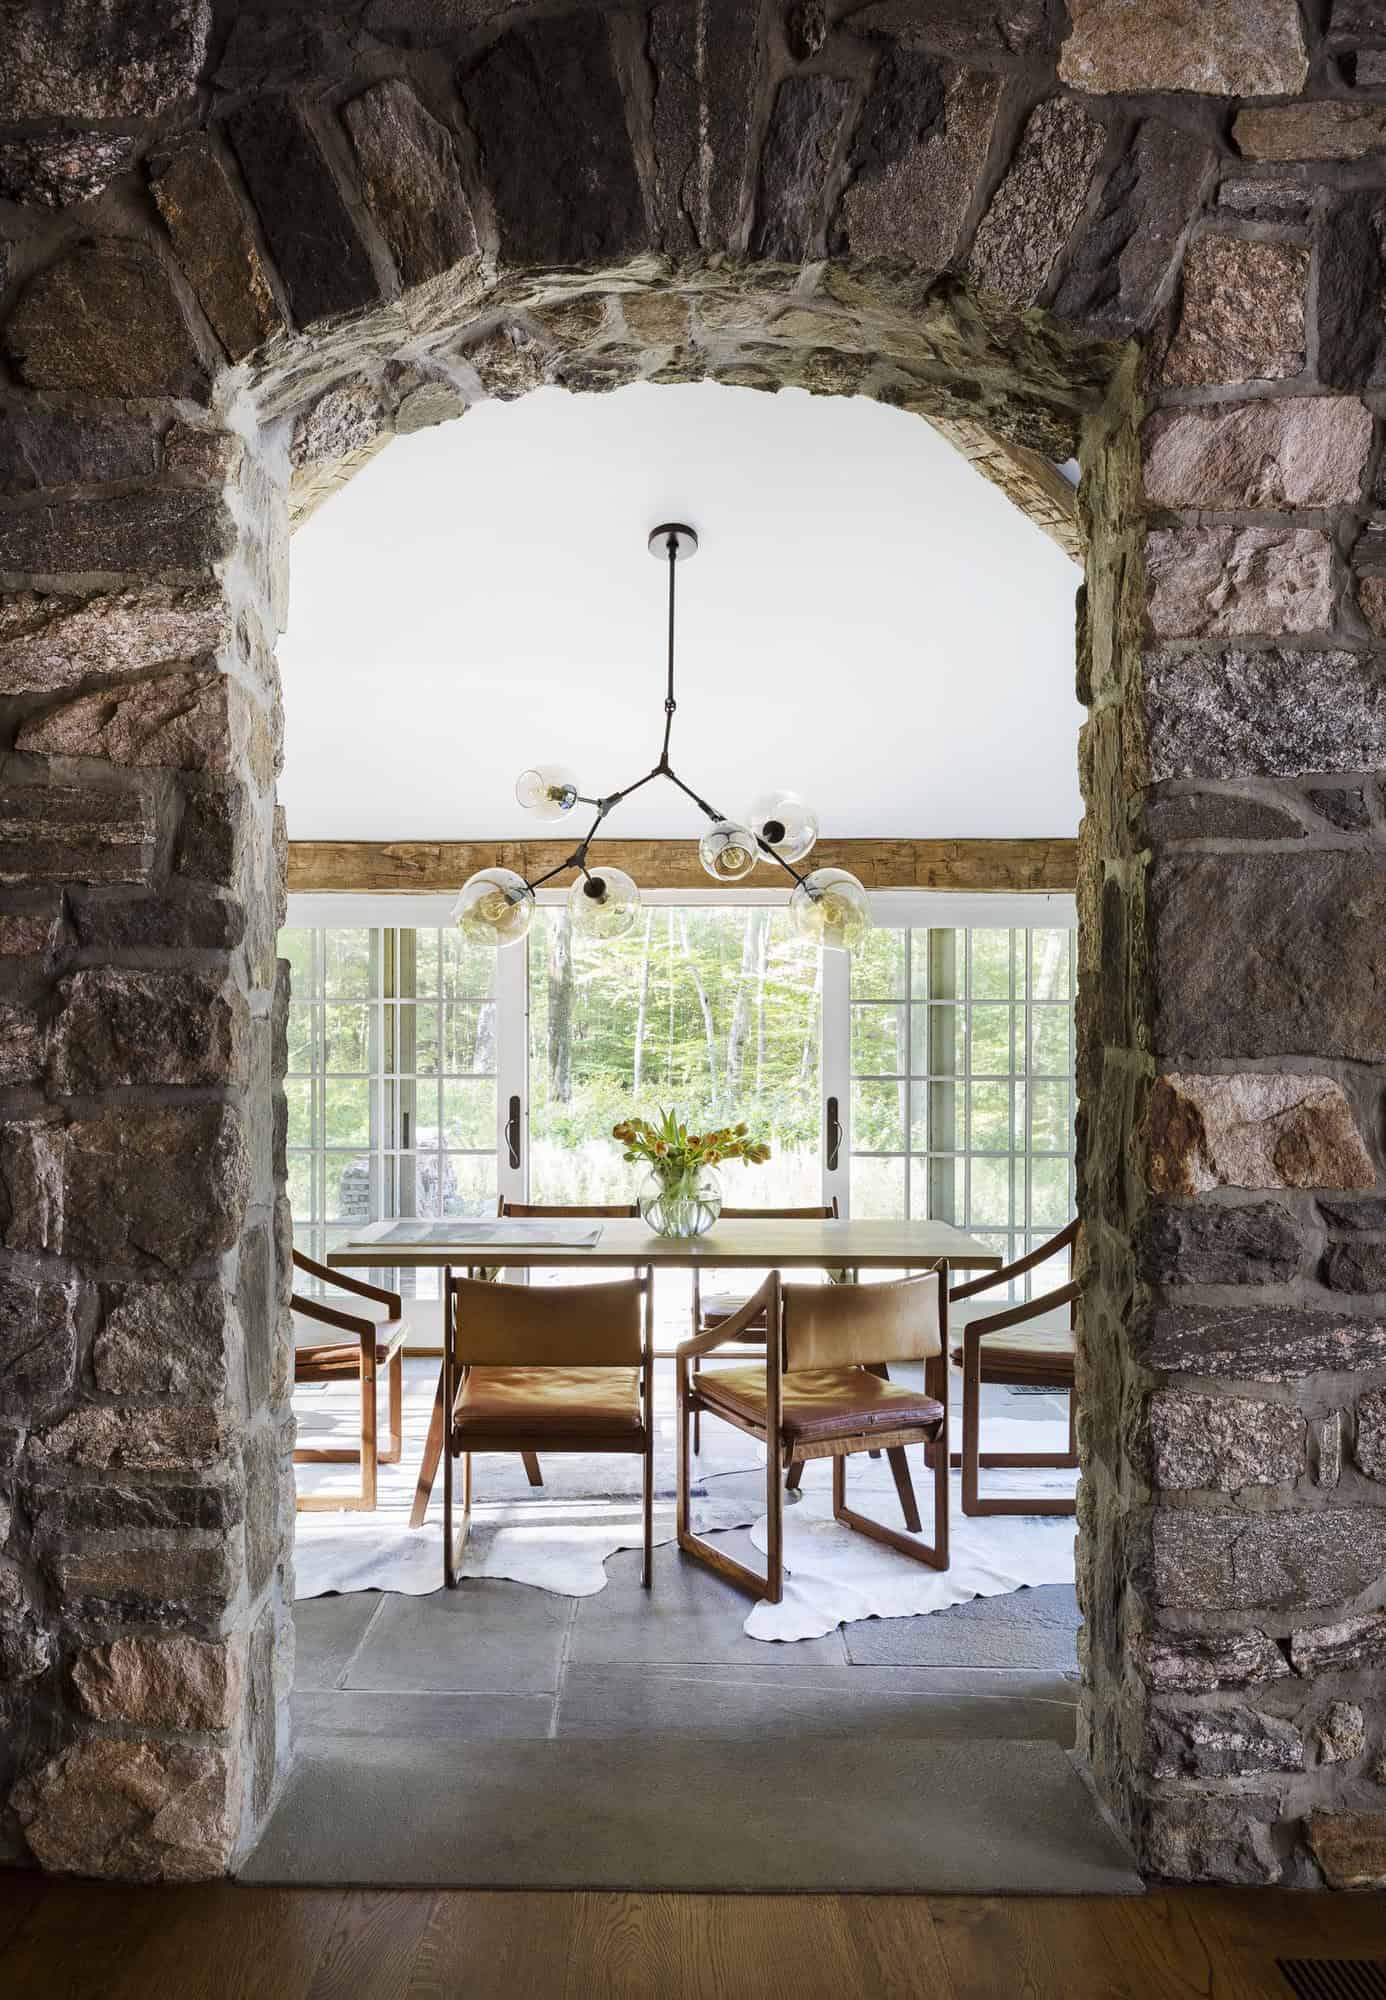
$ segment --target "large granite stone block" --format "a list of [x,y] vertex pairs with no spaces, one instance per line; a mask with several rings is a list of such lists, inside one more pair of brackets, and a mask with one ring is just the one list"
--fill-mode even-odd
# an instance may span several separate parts
[[1150,594],[1148,614],[1152,632],[1159,638],[1233,637],[1248,634],[1312,633],[1329,629],[1335,618],[1335,584],[1332,542],[1324,532],[1306,529],[1287,531],[1266,527],[1152,528],[1146,539],[1146,572]]
[[118,787],[35,784],[0,787],[0,882],[145,883],[154,864],[158,826],[154,799],[143,783],[135,780]]
[[1112,0],[1070,0],[1071,31],[1062,46],[1059,68],[1060,79],[1078,89],[1104,93],[1184,91],[1231,97],[1294,94],[1304,85],[1308,67],[1299,11],[1293,0],[1166,0],[1157,8],[1112,4]]
[[1237,1206],[1152,1207],[1145,1212],[1139,1229],[1138,1254],[1141,1273],[1151,1284],[1252,1285],[1287,1282],[1298,1274],[1303,1256],[1302,1238],[1291,1213],[1270,1202]]
[[1142,778],[1154,781],[1170,778],[1232,779],[1371,769],[1386,758],[1386,673],[1374,655],[1319,648],[1293,651],[1274,649],[1192,653],[1161,649],[1146,652],[1142,664],[1141,708],[1144,730]]
[[429,114],[404,82],[389,78],[346,103],[341,113],[357,157],[366,203],[387,244],[403,285],[417,285],[478,254],[478,241],[451,134]]
[[1097,163],[1106,142],[1107,130],[1072,98],[1053,98],[1039,105],[1029,116],[1019,147],[978,228],[967,265],[973,281],[1015,305],[1032,305],[1045,287],[1053,269],[1087,203]]
[[1300,1413],[1284,1405],[1251,1398],[1197,1395],[1166,1391],[1152,1397],[1150,1416],[1155,1475],[1161,1489],[1239,1492],[1248,1487],[1292,1485],[1305,1470],[1306,1421]]
[[159,5],[131,5],[128,0],[28,0],[8,11],[0,51],[0,123],[150,118],[193,96],[206,51],[211,21],[210,0],[161,0]]
[[1175,508],[1323,508],[1359,500],[1372,436],[1372,417],[1361,403],[1346,397],[1285,397],[1254,403],[1221,404],[1206,408],[1178,408],[1156,412],[1141,429],[1145,497],[1156,506]]
[[204,399],[209,389],[203,363],[163,266],[150,250],[137,243],[79,241],[64,248],[57,260],[30,280],[0,335],[5,353],[22,381],[31,387],[118,398],[170,396]]
[[1206,1611],[1319,1609],[1349,1600],[1376,1582],[1386,1556],[1386,1510],[1336,1509],[1259,1515],[1157,1510],[1154,1519],[1154,1583],[1156,1603],[1168,1609]]
[[458,80],[468,121],[477,139],[496,214],[503,263],[566,266],[615,264],[645,246],[645,227],[642,200],[604,18],[595,12],[526,22],[503,33]]
[[219,157],[206,135],[192,135],[175,152],[154,162],[150,188],[171,238],[177,258],[232,362],[241,361],[285,325],[260,250]]
[[1342,850],[1225,856],[1183,854],[1155,862],[1151,875],[1148,917],[1156,976],[1154,1037],[1158,1053],[1182,1058],[1297,1055],[1378,1063],[1386,1059],[1386,1014],[1377,997],[1386,989],[1386,870],[1370,852]]
[[655,79],[652,118],[655,161],[654,198],[663,245],[673,255],[730,248],[738,235],[745,189],[749,178],[763,60],[758,12],[750,0],[661,0],[649,14],[648,46]]
[[1305,298],[1309,269],[1309,251],[1303,247],[1208,233],[1193,240],[1184,259],[1182,307],[1176,333],[1161,370],[1165,382],[1183,386],[1274,379],[1298,375],[1305,367]]
[[1386,1323],[1370,1317],[1358,1318],[1347,1312],[1255,1304],[1244,1306],[1195,1306],[1161,1307],[1146,1314],[1135,1330],[1138,1347],[1152,1368],[1194,1376],[1256,1381],[1295,1381],[1320,1373],[1348,1374],[1386,1369]]
[[1194,1195],[1223,1185],[1246,1188],[1373,1187],[1378,1175],[1343,1088],[1332,1078],[1259,1071],[1217,1075],[1167,1074],[1154,1079],[1149,1108],[1147,1178],[1155,1192]]
[[159,488],[90,499],[66,499],[0,516],[0,570],[39,577],[129,574],[149,580],[198,581],[230,553],[234,539],[234,524],[219,492]]
[[42,1867],[51,1871],[139,1882],[194,1880],[222,1874],[229,1865],[239,1827],[241,1801],[238,1764],[231,1750],[208,1746],[99,1737],[80,1741],[25,1778],[12,1800],[32,1852]]
[[1124,338],[1146,325],[1184,234],[1196,212],[1217,156],[1211,146],[1159,118],[1147,117],[1108,178],[1095,212],[1077,236],[1052,304],[1057,316],[1105,337]]
[[853,139],[849,161],[850,177],[830,230],[829,246],[834,253],[855,258],[889,258],[910,262],[924,272],[942,270],[957,254],[991,139],[1001,99],[1002,79],[902,49],[893,51],[879,67]]
[[822,221],[821,206],[827,176],[854,91],[850,80],[819,75],[788,77],[779,84],[761,157],[753,253],[773,262],[798,263],[808,255]]
[[245,1083],[247,1070],[249,1021],[247,1001],[232,981],[211,973],[135,971],[103,967],[80,971],[58,985],[60,1008],[50,1042],[50,1079],[55,1090],[67,1094],[89,1094],[116,1087],[157,1084],[191,1087]]
[[373,270],[327,165],[300,112],[288,99],[265,95],[240,106],[228,120],[227,131],[298,324],[302,327],[372,305],[379,297]]

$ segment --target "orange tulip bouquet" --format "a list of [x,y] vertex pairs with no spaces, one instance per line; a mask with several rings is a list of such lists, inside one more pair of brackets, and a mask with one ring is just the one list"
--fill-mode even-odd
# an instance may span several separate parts
[[740,1160],[756,1166],[770,1159],[769,1143],[752,1138],[746,1123],[693,1134],[671,1109],[656,1123],[636,1117],[614,1125],[613,1136],[625,1146],[624,1160],[645,1163],[649,1171],[637,1197],[641,1215],[658,1235],[685,1237],[700,1235],[713,1226],[722,1208],[722,1192],[716,1168],[727,1160]]

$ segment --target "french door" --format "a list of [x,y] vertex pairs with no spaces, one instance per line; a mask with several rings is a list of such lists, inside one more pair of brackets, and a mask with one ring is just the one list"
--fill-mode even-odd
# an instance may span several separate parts
[[[987,1239],[1008,1259],[1041,1242],[1072,1215],[1074,933],[1070,905],[1034,911],[1047,922],[988,923],[994,906],[957,912],[969,922],[908,921],[951,912],[880,897],[875,931],[856,960],[808,945],[791,931],[784,907],[750,903],[650,904],[627,939],[590,946],[570,933],[562,904],[541,908],[526,947],[492,952],[469,945],[449,923],[442,902],[361,905],[362,922],[342,923],[328,899],[303,899],[279,945],[294,967],[288,1093],[290,1190],[298,1245],[318,1257],[366,1221],[394,1215],[441,1218],[490,1213],[498,1196],[564,1204],[630,1200],[636,1179],[609,1130],[620,1117],[673,1105],[693,1124],[748,1123],[772,1144],[771,1163],[724,1174],[728,1205],[797,1205],[836,1198],[842,1214],[946,1218]],[[1030,916],[1025,904],[995,914]]]

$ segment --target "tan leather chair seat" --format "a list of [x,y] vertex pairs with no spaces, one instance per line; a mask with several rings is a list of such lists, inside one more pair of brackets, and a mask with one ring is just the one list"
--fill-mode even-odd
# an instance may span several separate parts
[[455,1407],[455,1432],[466,1443],[476,1443],[487,1435],[514,1435],[593,1436],[640,1435],[640,1369],[617,1367],[476,1366],[470,1370],[459,1391]]
[[[359,1376],[361,1349],[359,1340],[340,1344],[326,1344],[298,1347],[295,1351],[295,1377],[300,1382],[324,1381]],[[377,1364],[383,1366],[389,1358],[390,1345],[404,1325],[401,1321],[380,1322],[380,1329],[386,1336],[376,1344],[375,1357]]]
[[[787,1442],[814,1442],[877,1430],[931,1428],[943,1422],[943,1405],[923,1392],[897,1385],[859,1367],[788,1372],[782,1378],[783,1431]],[[701,1372],[696,1380],[699,1394],[710,1407],[721,1406],[740,1416],[764,1422],[766,1406],[766,1369],[753,1363],[740,1368]]]
[[[1070,1388],[1075,1378],[1075,1342],[1071,1328],[1037,1326],[1006,1329],[993,1336],[983,1337],[980,1344],[980,1379],[985,1382]],[[961,1346],[952,1349],[952,1361],[962,1367],[965,1352]]]

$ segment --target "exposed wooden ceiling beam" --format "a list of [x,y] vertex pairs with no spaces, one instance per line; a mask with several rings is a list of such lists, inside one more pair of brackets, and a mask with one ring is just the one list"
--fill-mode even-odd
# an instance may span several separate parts
[[[1076,840],[1064,838],[898,840],[894,839],[822,841],[813,850],[812,865],[846,867],[870,889],[923,888],[973,892],[1073,892],[1076,881]],[[571,841],[487,842],[395,842],[311,841],[289,843],[288,886],[291,892],[435,892],[453,890],[479,868],[508,866],[532,879],[557,866],[571,850]],[[692,841],[625,841],[603,839],[597,851],[609,865],[624,869],[643,887],[654,889],[708,889],[711,885]],[[754,887],[775,887],[775,875],[767,868],[756,873]]]

